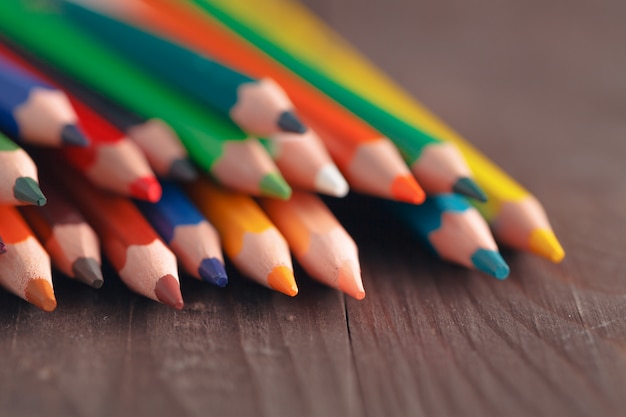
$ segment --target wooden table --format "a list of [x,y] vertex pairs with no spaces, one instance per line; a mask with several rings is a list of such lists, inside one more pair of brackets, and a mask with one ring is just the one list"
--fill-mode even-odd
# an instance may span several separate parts
[[307,280],[299,269],[301,292],[295,299],[271,292],[231,274],[232,285],[222,291],[185,278],[183,287],[187,307],[180,313],[131,294],[109,270],[105,286],[98,292],[56,276],[59,308],[48,315],[5,293],[0,293],[0,415],[7,416],[352,416],[626,416],[626,5],[616,0],[503,0],[495,3],[485,0],[309,0],[312,7],[408,89],[535,193],[545,206],[568,254],[560,266],[524,253],[503,251],[513,273],[504,283],[433,259],[404,231],[376,213],[371,201],[361,197],[331,203],[359,244],[367,296],[361,303]]

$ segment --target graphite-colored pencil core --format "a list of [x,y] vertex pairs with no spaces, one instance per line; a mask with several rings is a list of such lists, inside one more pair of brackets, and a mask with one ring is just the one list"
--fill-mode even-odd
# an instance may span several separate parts
[[38,278],[30,281],[27,285],[25,292],[26,300],[32,304],[47,312],[51,312],[56,308],[57,304],[52,286],[48,281],[42,278]]
[[477,185],[475,181],[468,177],[464,177],[459,179],[452,187],[453,192],[476,200],[482,202],[486,202],[488,198],[482,189]]
[[212,257],[214,258],[207,258],[202,261],[197,271],[204,281],[214,284],[220,287],[225,287],[228,282],[228,278],[225,270],[224,265],[219,259]]
[[293,112],[289,111],[284,111],[279,117],[277,123],[281,130],[288,132],[297,133],[305,133],[307,129],[305,125],[301,122]]
[[41,207],[45,205],[47,201],[38,184],[35,180],[29,177],[20,177],[15,182],[14,188],[13,190],[15,198],[23,202]]
[[97,289],[101,287],[104,281],[101,269],[100,264],[96,259],[82,257],[75,261],[72,266],[72,270],[76,278],[80,281]]
[[179,159],[172,162],[168,175],[168,177],[174,180],[186,182],[190,182],[194,180],[198,177],[198,172],[190,161],[186,159]]
[[510,269],[499,253],[495,251],[480,248],[472,255],[471,260],[475,268],[490,275],[491,275],[500,280],[504,279],[509,275]]
[[84,147],[89,145],[89,141],[81,131],[74,125],[67,125],[63,127],[61,133],[61,137],[63,144],[75,146]]
[[167,274],[159,279],[155,288],[155,293],[159,301],[178,310],[182,310],[184,303],[180,289],[179,281],[175,277],[170,274]]

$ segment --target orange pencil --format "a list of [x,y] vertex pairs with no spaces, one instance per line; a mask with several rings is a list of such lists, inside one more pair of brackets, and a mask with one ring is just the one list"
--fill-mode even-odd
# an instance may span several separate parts
[[54,267],[67,276],[80,281],[95,288],[100,288],[103,283],[101,268],[100,246],[98,238],[93,230],[77,209],[72,206],[59,192],[54,186],[44,181],[44,187],[49,198],[48,204],[43,207],[21,207],[21,213],[36,234],[51,258]]
[[286,181],[293,187],[317,192],[337,197],[344,197],[349,191],[348,184],[333,162],[319,137],[310,127],[306,132],[301,134],[287,133],[278,133],[273,135],[270,140],[263,142]]
[[57,305],[52,284],[50,258],[44,249],[34,236],[30,229],[14,207],[0,205],[0,228],[3,234],[4,242],[8,251],[0,257],[0,283],[4,288],[43,310],[49,312],[53,311]]
[[[68,98],[78,117],[85,132],[91,140],[90,145],[82,148],[76,147],[66,147],[62,151],[67,160],[95,184],[103,188],[140,199],[151,201],[156,201],[160,198],[161,192],[160,186],[140,149],[121,132],[75,97],[66,92]],[[51,79],[25,60],[4,46],[0,44],[0,56],[18,67],[25,72],[36,76],[52,85],[56,85]]]
[[365,298],[365,292],[362,284],[357,246],[332,213],[319,198],[314,195],[302,192],[294,192],[289,200],[280,201],[276,199],[264,198],[260,200],[262,206],[276,226],[286,239],[291,250],[307,273],[313,278],[331,287],[339,290],[359,300]]
[[[401,201],[416,203],[423,202],[425,195],[391,141],[307,83],[217,26],[208,24],[206,19],[183,5],[161,0],[145,0],[123,1],[113,0],[97,5],[108,13],[119,15],[135,24],[170,37],[241,71],[259,78],[272,77],[287,93],[294,103],[299,115],[315,126],[326,145],[340,141],[340,145],[328,149],[331,155],[354,190],[369,194]],[[372,175],[373,171],[383,175]]]
[[[183,308],[183,300],[180,289],[176,258],[160,239],[135,206],[130,200],[95,188],[84,179],[70,170],[56,171],[54,176],[95,230],[101,240],[105,254],[116,270],[124,283],[133,291],[179,310]],[[48,168],[45,172],[49,175],[53,174]]]
[[298,292],[289,251],[286,241],[256,203],[248,196],[219,188],[204,178],[186,186],[186,189],[193,201],[219,232],[225,252],[239,270],[260,284],[281,292],[290,296],[295,296]]

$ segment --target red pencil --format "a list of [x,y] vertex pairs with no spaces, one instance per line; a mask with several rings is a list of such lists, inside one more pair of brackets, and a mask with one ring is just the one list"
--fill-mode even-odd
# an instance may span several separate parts
[[[124,283],[132,290],[142,295],[180,310],[184,304],[180,289],[176,259],[173,253],[168,249],[132,202],[123,197],[97,189],[71,170],[58,170],[53,173],[46,169],[46,173],[53,176],[60,184],[96,231],[101,240],[105,254],[116,270]],[[50,168],[46,163],[44,168]]]

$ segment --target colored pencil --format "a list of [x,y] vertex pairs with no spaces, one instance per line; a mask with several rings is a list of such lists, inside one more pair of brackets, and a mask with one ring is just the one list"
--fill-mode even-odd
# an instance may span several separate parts
[[319,198],[314,195],[301,192],[294,192],[289,200],[261,199],[261,205],[287,241],[291,250],[300,264],[311,277],[331,287],[339,290],[359,300],[363,299],[365,295],[361,277],[357,246],[353,240],[330,211]]
[[96,188],[70,170],[57,171],[53,173],[47,168],[46,173],[55,179],[93,227],[100,239],[105,254],[125,284],[136,293],[179,310],[183,308],[184,303],[180,290],[176,258],[161,240],[134,204],[128,199]]
[[[372,102],[376,102],[381,108],[406,122],[436,137],[457,145],[474,174],[475,179],[488,197],[488,203],[472,202],[488,221],[498,241],[510,247],[529,251],[558,263],[564,258],[565,253],[554,233],[544,209],[534,196],[462,137],[413,98],[363,56],[343,38],[302,6],[295,2],[282,0],[265,0],[261,3],[230,1],[226,5],[238,8],[238,14],[247,13],[267,33],[273,31],[273,40],[292,52],[307,63],[346,88]],[[275,25],[277,18],[282,24]]]
[[298,119],[293,111],[293,105],[282,89],[270,79],[256,80],[182,46],[160,37],[71,2],[67,2],[63,10],[73,20],[140,66],[174,85],[229,118],[245,131],[255,135],[266,136],[282,131],[296,133],[302,133],[307,129]]
[[38,174],[36,165],[27,153],[0,132],[0,204],[13,205],[17,205],[30,204],[40,206],[45,205],[47,201],[38,184]]
[[[120,130],[141,149],[155,174],[162,178],[183,181],[193,181],[197,176],[197,171],[189,159],[189,155],[176,134],[166,123],[159,119],[147,119],[126,110],[112,102],[96,94],[71,78],[64,75],[34,56],[30,55],[23,58],[44,73],[64,90],[91,108]],[[19,55],[17,51],[12,51],[15,56]]]
[[295,55],[281,47],[280,43],[261,28],[257,28],[254,19],[239,21],[246,16],[238,13],[239,8],[232,5],[237,2],[214,0],[194,0],[193,2],[227,27],[245,39],[349,109],[392,140],[400,150],[418,180],[428,193],[456,192],[484,201],[485,195],[471,177],[472,174],[459,151],[454,145],[442,141],[413,126],[407,124],[383,111],[374,103],[365,100],[343,87],[302,61]]
[[[143,28],[161,33],[240,70],[259,78],[272,77],[283,87],[295,104],[300,115],[306,118],[306,124],[316,122],[332,134],[323,136],[326,144],[339,141],[342,146],[329,149],[333,158],[353,188],[365,193],[405,201],[418,203],[423,200],[424,194],[389,140],[324,95],[240,40],[192,12],[182,4],[158,0],[144,0],[122,1],[111,0],[106,3],[106,12],[130,21]],[[372,177],[373,168],[384,174]]]
[[481,271],[498,279],[505,279],[509,273],[509,267],[499,254],[497,246],[490,232],[487,224],[476,209],[471,206],[463,197],[453,194],[430,195],[422,205],[418,206],[396,203],[386,203],[393,216],[402,220],[426,245],[430,249],[441,258],[467,267]]
[[21,207],[21,213],[35,233],[49,255],[55,268],[67,276],[95,288],[100,288],[103,283],[103,277],[101,269],[100,244],[95,232],[75,207],[69,203],[61,193],[50,183],[44,181],[44,186],[49,197],[49,203],[44,207],[39,208],[31,207]]
[[285,133],[281,132],[273,135],[270,140],[262,140],[262,143],[266,148],[284,177],[291,187],[317,192],[337,197],[344,197],[349,191],[348,184],[334,163],[320,139],[313,129],[308,128],[304,134]]
[[186,190],[196,205],[217,229],[220,234],[225,252],[238,270],[258,283],[290,296],[296,296],[298,290],[293,273],[293,269],[288,246],[284,238],[261,209],[250,197],[219,188],[207,180],[201,179],[192,184],[186,185]]
[[[76,147],[62,149],[64,157],[91,181],[100,187],[129,196],[150,201],[156,201],[160,197],[161,191],[160,186],[140,149],[107,121],[71,94],[65,92],[80,121],[81,125],[91,141],[89,146],[80,148]],[[5,59],[29,75],[38,77],[56,88],[56,84],[43,73],[28,62],[4,46],[0,45],[0,58]]]
[[143,214],[176,255],[181,265],[187,273],[196,278],[222,287],[226,286],[228,280],[224,266],[224,262],[218,233],[212,225],[208,222],[179,187],[172,183],[162,182],[163,196],[157,203],[136,202],[136,203]]
[[9,291],[47,312],[53,311],[57,305],[52,284],[50,258],[44,249],[34,236],[31,230],[15,208],[10,206],[0,205],[0,225],[7,251],[0,258],[0,285]]
[[64,94],[36,78],[25,74],[6,60],[0,59],[0,124],[0,129],[12,137],[32,145],[53,146],[70,145],[83,146],[87,145],[88,141],[77,126],[77,117]]
[[[138,69],[70,23],[52,9],[41,8],[35,9],[29,8],[18,2],[0,2],[0,29],[13,43],[39,56],[69,76],[74,77],[94,90],[143,117],[162,119],[174,129],[196,164],[207,171],[220,183],[248,193],[286,198],[290,195],[290,189],[258,140],[248,137],[234,124],[204,108],[200,104]],[[78,50],[82,52],[79,60],[74,52]]]

